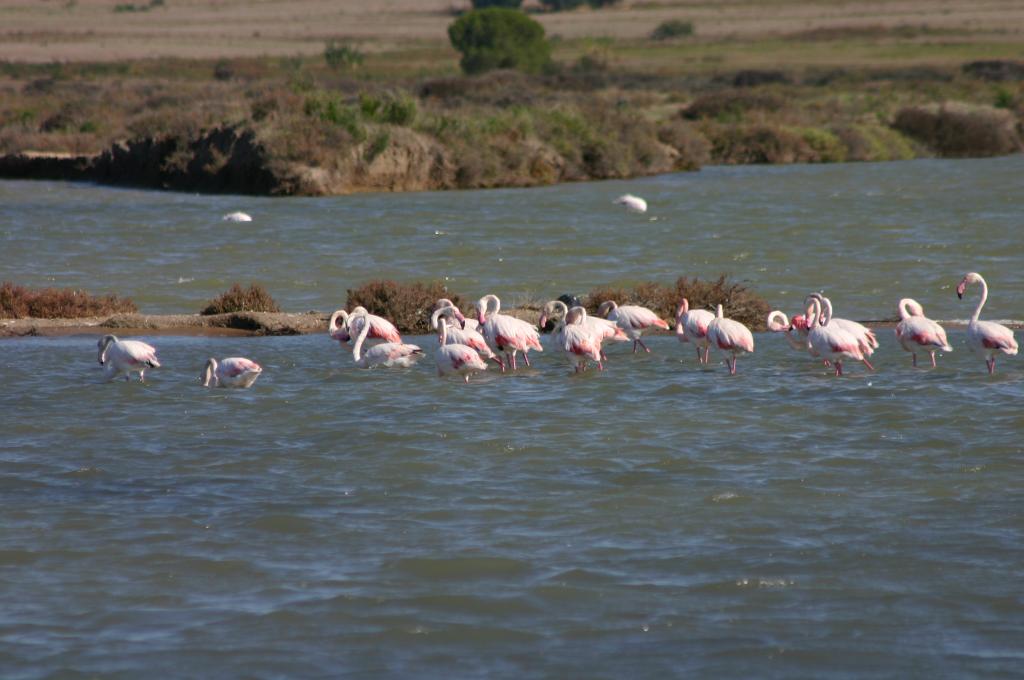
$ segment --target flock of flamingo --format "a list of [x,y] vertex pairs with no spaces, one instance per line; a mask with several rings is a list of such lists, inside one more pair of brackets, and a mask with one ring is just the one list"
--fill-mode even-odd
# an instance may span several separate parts
[[[539,332],[553,319],[552,343],[578,372],[585,371],[592,362],[601,371],[607,358],[602,348],[605,342],[633,342],[633,351],[650,351],[640,337],[651,329],[670,329],[669,324],[645,307],[606,301],[599,306],[599,317],[590,316],[582,306],[569,307],[558,299],[545,304],[537,327],[515,317],[500,313],[500,299],[487,294],[476,303],[476,319],[468,319],[449,299],[438,300],[429,322],[439,336],[434,356],[439,376],[460,375],[467,383],[472,375],[487,369],[487,361],[494,361],[502,372],[517,369],[517,355],[530,367],[529,351],[543,351]],[[769,330],[783,334],[792,347],[834,367],[836,376],[843,375],[843,361],[859,361],[873,371],[869,358],[880,345],[873,331],[858,322],[833,316],[832,301],[817,292],[805,297],[805,311],[789,319],[782,311],[772,311],[766,320]],[[411,366],[425,355],[419,346],[404,342],[393,323],[358,306],[351,313],[340,309],[331,315],[327,332],[344,346],[355,336],[352,356],[357,367]],[[704,309],[690,309],[687,299],[682,300],[674,320],[677,339],[695,344],[698,363],[707,365],[712,347],[723,353],[730,374],[735,374],[738,357],[754,351],[753,335],[744,324],[723,316],[723,305],[717,305],[716,315]],[[969,284],[980,284],[982,294],[967,327],[968,346],[985,359],[989,374],[994,373],[997,354],[1016,355],[1019,349],[1012,330],[1002,324],[978,319],[989,292],[982,275],[972,272],[965,275],[955,290],[961,299]],[[907,297],[897,303],[901,319],[894,331],[901,348],[912,354],[913,365],[917,367],[917,353],[928,353],[934,368],[936,351],[952,351],[942,326],[925,316],[922,306]],[[107,335],[98,342],[100,364],[104,366],[108,380],[138,372],[141,382],[147,369],[160,366],[155,349],[146,343]],[[245,357],[231,357],[220,360],[209,358],[201,375],[202,386],[250,388],[262,372],[261,366]]]

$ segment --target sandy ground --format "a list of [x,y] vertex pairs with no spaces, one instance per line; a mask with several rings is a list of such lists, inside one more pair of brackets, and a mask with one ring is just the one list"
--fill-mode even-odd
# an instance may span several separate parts
[[[333,39],[351,42],[369,52],[447,45],[446,29],[457,11],[470,7],[468,0],[168,0],[151,7],[151,0],[3,0],[0,4],[0,60],[39,62],[62,61],[110,61],[162,56],[205,58],[322,53],[324,42]],[[859,2],[776,0],[625,0],[613,9],[534,14],[551,35],[572,38],[597,37],[642,38],[667,19],[692,20],[701,39],[745,40],[798,34],[821,29],[912,26],[928,28],[930,41],[954,40],[967,33],[975,40],[1024,43],[1024,3],[1019,0],[863,0]]]

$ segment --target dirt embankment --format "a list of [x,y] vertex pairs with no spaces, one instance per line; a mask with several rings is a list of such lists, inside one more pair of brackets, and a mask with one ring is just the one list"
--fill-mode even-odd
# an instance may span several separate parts
[[118,314],[113,316],[63,319],[22,319],[0,320],[0,337],[51,336],[80,334],[163,335],[232,335],[265,336],[296,335],[327,332],[328,316],[320,313],[275,313],[241,312],[215,315],[183,314],[179,315]]

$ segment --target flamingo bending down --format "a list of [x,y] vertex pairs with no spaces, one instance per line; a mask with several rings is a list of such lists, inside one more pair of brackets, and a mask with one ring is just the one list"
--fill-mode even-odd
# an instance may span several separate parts
[[803,352],[808,351],[809,347],[806,338],[807,333],[806,320],[803,315],[796,315],[791,322],[784,313],[778,310],[773,310],[767,318],[767,328],[773,332],[782,332],[788,343],[793,349]]
[[726,358],[732,376],[736,373],[736,362],[738,354],[747,353],[753,353],[754,349],[753,337],[749,329],[741,323],[724,317],[723,306],[719,304],[716,311],[716,316],[709,325],[707,331],[708,341],[730,356]]
[[[549,303],[545,308],[551,307],[557,321],[552,334],[554,344],[563,351],[568,361],[578,373],[586,370],[588,358],[597,363],[598,369],[603,371],[602,361],[604,357],[601,346],[607,327],[588,323],[588,315],[583,307],[577,306],[567,309],[565,304],[559,301],[553,301],[558,304]],[[541,316],[540,326],[545,325],[547,318],[546,313]]]
[[707,365],[710,348],[707,332],[708,327],[715,317],[710,311],[701,309],[690,310],[688,299],[683,298],[676,315],[675,333],[679,342],[693,342],[696,347],[698,363]]
[[968,325],[967,332],[968,345],[978,354],[985,358],[989,374],[993,374],[995,369],[996,353],[1001,352],[1010,356],[1018,354],[1018,344],[1013,335],[1013,331],[1004,325],[989,321],[979,321],[979,315],[987,299],[988,293],[987,283],[981,275],[975,272],[971,272],[966,274],[956,288],[958,297],[962,299],[968,284],[975,283],[980,283],[982,290],[982,295]]
[[98,341],[98,358],[99,364],[105,366],[107,380],[110,381],[123,374],[126,381],[130,380],[130,373],[139,372],[139,382],[144,381],[144,373],[147,368],[160,367],[155,348],[144,342],[132,340],[119,340],[115,335],[106,335]]
[[[468,328],[461,328],[456,324],[447,324],[447,329],[444,335],[447,343],[467,346],[476,351],[487,360],[493,360],[501,367],[501,362],[488,345],[485,339],[478,331]],[[440,333],[439,318],[441,323],[445,323],[446,319],[440,317],[453,317],[456,322],[465,321],[464,315],[452,305],[438,307],[433,313],[430,320],[431,328]]]
[[827,308],[823,316],[821,300],[817,298],[811,298],[811,304],[808,313],[808,342],[818,355],[832,362],[835,366],[835,376],[842,376],[842,361],[847,358],[863,362],[871,371],[875,370],[867,359],[860,339],[852,332],[841,325],[833,323]]
[[908,298],[899,300],[898,309],[901,319],[895,330],[895,335],[904,350],[912,353],[912,363],[915,368],[917,364],[916,352],[920,350],[927,351],[930,355],[932,367],[936,367],[935,353],[938,348],[949,353],[953,349],[948,343],[945,331],[938,323],[924,316],[923,308],[915,300]]
[[647,353],[651,351],[640,339],[643,332],[651,328],[669,329],[669,325],[648,308],[632,305],[618,306],[615,301],[605,301],[599,306],[598,314],[608,319],[615,322],[633,342],[633,353],[637,352],[638,345],[644,348]]
[[[628,342],[629,338],[615,322],[605,319],[584,314],[581,322],[599,341],[599,346],[606,340],[617,342]],[[566,304],[560,300],[552,300],[545,305],[538,323],[538,328],[543,330],[549,319],[559,320],[564,324],[568,323],[566,319],[570,310]],[[601,348],[600,353],[602,361],[606,361],[607,357]],[[555,339],[556,345],[560,343],[559,339]]]
[[207,362],[201,378],[203,387],[210,387],[212,382],[215,387],[248,388],[253,384],[262,372],[262,368],[256,363],[246,358],[240,357],[223,358],[220,362],[211,357]]
[[624,194],[613,201],[614,204],[623,205],[628,211],[638,213],[645,213],[647,210],[647,202],[642,198],[629,194]]
[[[361,350],[364,342],[368,336],[372,323],[364,318],[360,323],[360,330],[353,349],[353,357],[356,365],[362,368],[371,368],[377,366],[389,367],[394,366],[408,367],[414,365],[417,360],[422,357],[422,351],[418,346],[399,342],[386,342],[368,348],[364,355]],[[350,322],[361,316],[367,316],[363,313],[354,314]]]
[[[471,374],[486,370],[487,365],[475,348],[459,343],[453,342],[447,334],[450,330],[447,318],[441,318],[439,322],[439,346],[435,352],[435,360],[438,370],[438,375],[443,377],[454,373],[461,374],[467,384]],[[437,321],[438,313],[447,308],[443,308],[436,311],[431,321]]]
[[[877,338],[872,330],[858,322],[843,318],[833,318],[833,307],[830,299],[819,293],[813,293],[805,299],[805,304],[811,299],[817,299],[821,304],[823,315],[828,317],[831,323],[848,331],[856,337],[864,355],[870,357],[879,346]],[[807,316],[811,316],[809,306]]]
[[[397,328],[385,318],[370,314],[363,306],[357,306],[350,313],[343,309],[336,310],[330,317],[328,330],[330,337],[343,345],[349,341],[353,335],[358,335],[362,324],[367,319],[370,324],[370,330],[368,334],[368,339],[377,339],[386,342],[401,343],[402,339]],[[342,322],[340,326],[336,322],[340,318]]]
[[[442,298],[437,300],[434,307],[435,311],[449,306],[455,310],[455,318],[459,323],[454,323],[450,324],[449,331],[459,328],[479,331],[479,324],[477,320],[473,318],[466,318],[455,304],[450,299]],[[438,330],[435,326],[434,330]]]
[[[500,314],[500,299],[492,294],[483,296],[477,303],[478,321],[482,329],[482,333],[491,347],[504,354],[512,370],[516,370],[516,353],[521,351],[528,367],[530,366],[528,352],[532,349],[543,351],[537,331],[529,323],[508,315]],[[502,372],[506,365],[502,362]]]

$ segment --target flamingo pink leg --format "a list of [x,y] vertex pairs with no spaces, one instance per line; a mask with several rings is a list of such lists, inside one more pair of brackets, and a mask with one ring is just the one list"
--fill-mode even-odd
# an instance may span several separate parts
[[931,352],[930,353],[931,363],[933,368],[937,367],[935,356],[935,352],[933,351]]
[[531,367],[531,365],[528,356],[528,352],[524,351],[523,357],[527,367]]
[[987,365],[989,374],[994,374],[996,360],[994,356],[989,359],[985,361]]
[[[916,352],[912,352],[912,363],[913,367],[917,367],[917,361]],[[934,361],[934,354],[933,356],[933,363]],[[933,365],[934,367],[934,362]]]
[[638,343],[641,348],[642,346],[645,351],[649,353],[651,350],[638,338],[634,343],[634,354],[636,351],[636,347]]
[[870,371],[874,372],[875,369],[874,369],[872,364],[865,358],[861,360]]

